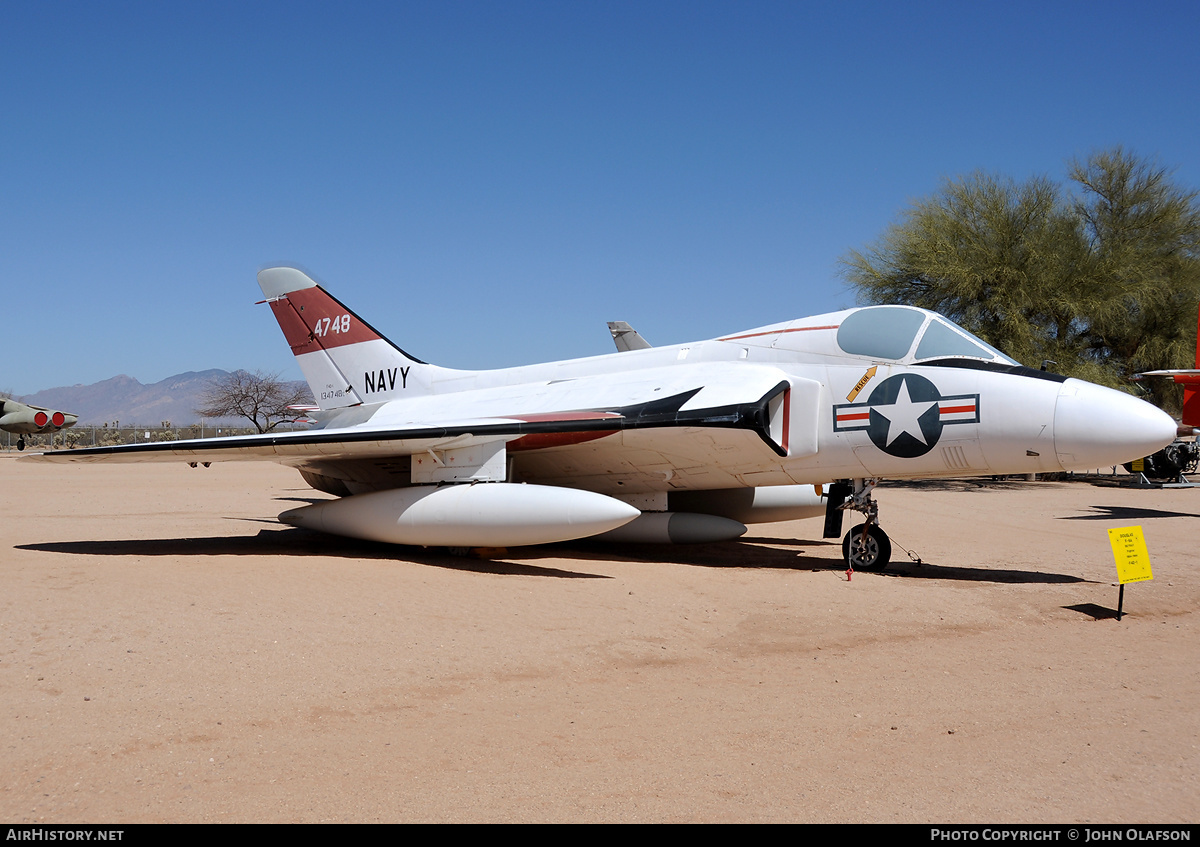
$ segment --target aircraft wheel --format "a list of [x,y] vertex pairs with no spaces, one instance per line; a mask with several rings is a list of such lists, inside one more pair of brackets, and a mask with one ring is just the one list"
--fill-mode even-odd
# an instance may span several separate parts
[[23,451],[26,445],[22,437],[17,443],[17,447],[18,451]]
[[843,540],[843,554],[846,564],[854,569],[867,571],[884,569],[890,561],[891,549],[890,541],[886,533],[877,525],[871,524],[864,543],[862,536],[863,526],[861,524],[847,532]]

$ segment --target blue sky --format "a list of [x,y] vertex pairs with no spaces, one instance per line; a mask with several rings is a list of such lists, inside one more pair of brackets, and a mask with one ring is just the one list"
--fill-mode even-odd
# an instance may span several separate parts
[[13,2],[0,3],[0,276],[6,345],[0,387],[18,394],[127,374],[147,384],[187,370],[247,368],[300,376],[254,280],[258,269],[278,262],[302,266],[378,329],[420,359],[455,367],[495,367],[610,352],[606,320],[627,319],[655,344],[694,340],[854,304],[837,270],[842,256],[877,239],[911,201],[935,192],[941,179],[981,170],[1015,177],[1064,177],[1067,160],[1118,144],[1175,169],[1178,182],[1200,188],[1200,3],[544,2],[175,3]]

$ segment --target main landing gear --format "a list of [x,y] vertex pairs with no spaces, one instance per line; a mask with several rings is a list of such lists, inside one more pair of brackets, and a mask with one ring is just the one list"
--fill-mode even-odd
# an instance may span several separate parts
[[23,451],[26,445],[24,440],[23,435],[19,435],[17,443],[17,447],[18,451]]
[[846,509],[863,513],[866,520],[846,533],[842,542],[843,557],[848,568],[855,570],[882,570],[889,563],[891,555],[891,544],[887,534],[878,526],[878,505],[871,495],[878,479],[856,479],[851,481],[841,481],[830,486],[824,536],[836,538],[840,533],[843,513]]

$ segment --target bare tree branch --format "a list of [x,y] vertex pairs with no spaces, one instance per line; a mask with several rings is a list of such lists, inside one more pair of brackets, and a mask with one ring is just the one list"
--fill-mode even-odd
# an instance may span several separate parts
[[216,379],[201,396],[197,414],[207,418],[240,417],[251,421],[259,433],[270,432],[282,423],[294,420],[298,414],[286,407],[312,403],[313,399],[307,387],[294,383],[281,381],[278,374],[266,374],[261,371],[249,372],[239,370]]

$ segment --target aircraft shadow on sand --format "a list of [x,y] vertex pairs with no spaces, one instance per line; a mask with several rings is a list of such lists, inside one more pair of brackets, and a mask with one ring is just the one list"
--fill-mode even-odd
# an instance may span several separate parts
[[[605,549],[625,552],[632,558],[649,561],[666,561],[708,567],[777,568],[815,571],[830,570],[842,572],[845,566],[843,559],[805,555],[805,550],[838,547],[838,541],[745,536],[738,540],[717,545],[676,545],[665,558],[661,552],[655,555],[657,545],[606,545]],[[1075,575],[1013,569],[1003,569],[910,561],[894,558],[886,570],[869,573],[886,577],[1014,584],[1052,584],[1082,582],[1087,581]],[[753,557],[746,555],[752,549]],[[735,556],[732,551],[739,547]]]
[[[458,571],[498,575],[596,579],[610,579],[610,575],[535,564],[544,559],[607,562],[644,562],[648,564],[678,564],[706,568],[767,569],[817,572],[844,570],[842,559],[805,555],[805,549],[835,546],[837,542],[753,537],[737,541],[690,545],[576,542],[489,551],[463,558],[439,551],[337,537],[298,528],[281,529],[261,529],[256,536],[235,536],[53,542],[15,545],[16,549],[90,556],[166,556],[189,557],[226,556],[284,556],[407,562]],[[1012,584],[1058,584],[1088,581],[1074,575],[1022,570],[894,561],[888,570],[878,575],[904,579],[942,580]]]
[[964,478],[907,480],[901,479],[887,479],[886,490],[901,489],[923,491],[950,491],[959,493],[1003,491],[1021,490],[1030,488],[1030,483],[1023,478],[966,477]]
[[187,557],[240,556],[320,557],[332,560],[357,559],[409,562],[452,570],[517,576],[521,575],[565,578],[608,579],[608,575],[572,571],[501,560],[458,557],[419,548],[401,548],[391,544],[335,537],[304,529],[288,528],[284,529],[263,529],[255,536],[78,541],[15,545],[16,549],[77,555],[104,556]]
[[1148,520],[1153,519],[1187,517],[1191,518],[1200,517],[1200,514],[1194,513],[1160,510],[1140,507],[1117,506],[1092,506],[1093,513],[1089,514],[1057,517],[1061,520]]

